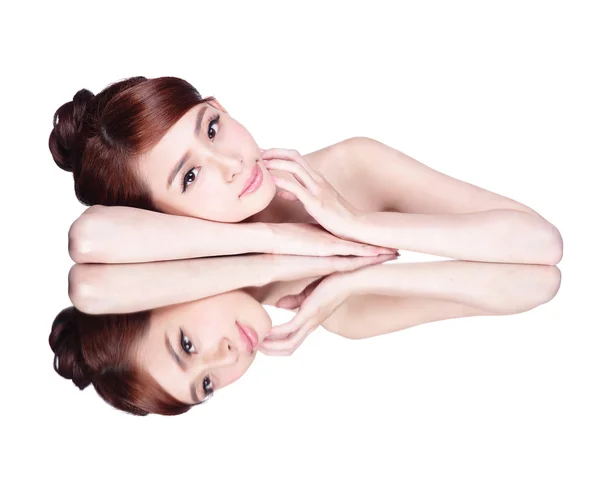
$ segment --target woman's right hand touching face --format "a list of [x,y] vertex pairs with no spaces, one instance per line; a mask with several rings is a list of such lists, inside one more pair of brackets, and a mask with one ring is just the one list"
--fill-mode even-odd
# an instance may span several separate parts
[[348,256],[376,256],[382,254],[395,254],[397,250],[389,248],[375,246],[341,239],[331,233],[318,224],[304,223],[280,223],[274,225],[275,237],[274,245],[270,253],[309,256],[331,256],[335,255]]

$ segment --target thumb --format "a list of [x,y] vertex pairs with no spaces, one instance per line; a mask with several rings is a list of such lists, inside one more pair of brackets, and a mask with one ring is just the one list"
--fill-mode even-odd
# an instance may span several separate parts
[[286,309],[294,309],[298,307],[300,303],[300,295],[288,295],[281,298],[276,302],[275,306]]
[[281,191],[277,194],[283,199],[290,200],[297,200],[297,197],[293,194],[289,192],[283,191]]

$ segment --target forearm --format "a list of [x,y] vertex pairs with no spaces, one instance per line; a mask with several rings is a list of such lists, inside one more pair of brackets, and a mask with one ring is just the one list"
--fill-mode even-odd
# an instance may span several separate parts
[[77,264],[72,267],[69,274],[69,295],[73,305],[82,311],[91,314],[126,313],[146,310],[168,305],[191,301],[251,286],[262,286],[270,280],[276,267],[272,255],[253,254],[241,256],[231,256],[136,264]]
[[233,224],[216,222],[189,217],[170,215],[129,207],[101,207],[91,207],[75,221],[69,232],[69,251],[73,260],[78,263],[133,263],[240,254],[256,252],[268,252],[272,237],[272,229],[262,223]]
[[398,264],[384,264],[367,267],[348,273],[346,286],[352,294],[374,294],[405,297],[414,296],[455,302],[486,310],[498,314],[512,314],[530,309],[551,299],[559,289],[561,280],[560,270],[555,266],[541,265],[490,263],[452,260],[444,261]]
[[562,238],[555,227],[542,218],[521,211],[504,209],[464,214],[410,214],[391,212],[369,212],[361,214],[357,217],[357,225],[350,239],[375,245],[463,260],[488,262],[553,265],[560,261],[562,254]]

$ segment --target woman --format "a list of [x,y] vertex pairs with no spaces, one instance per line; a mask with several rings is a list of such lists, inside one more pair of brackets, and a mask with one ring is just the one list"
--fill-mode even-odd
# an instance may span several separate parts
[[360,137],[351,138],[304,156],[293,150],[275,148],[261,152],[250,133],[230,116],[214,97],[202,99],[196,89],[182,79],[167,77],[152,79],[137,76],[111,85],[95,96],[85,88],[57,110],[49,142],[53,158],[60,167],[74,174],[76,197],[91,207],[75,221],[69,233],[71,257],[77,262],[138,262],[259,252],[308,255],[379,254],[401,249],[466,260],[556,265],[562,256],[562,239],[556,227],[525,205],[433,170],[402,153],[375,140]]
[[[75,307],[63,310],[53,322],[50,344],[55,354],[55,370],[82,389],[91,383],[106,402],[117,408],[138,415],[153,413],[169,415],[182,413],[210,398],[213,393],[240,378],[252,364],[257,349],[255,340],[264,338],[271,327],[271,320],[261,303],[296,308],[313,325],[347,338],[360,339],[393,332],[428,322],[457,317],[516,314],[531,309],[552,299],[560,287],[560,272],[556,266],[483,263],[464,261],[377,265],[386,255],[375,258],[328,258],[289,256],[253,255],[245,258],[225,257],[139,264],[113,265],[79,264],[74,266],[69,277],[71,298]],[[225,292],[222,278],[233,269],[242,271],[238,284],[257,285]],[[273,278],[264,284],[259,278]],[[279,348],[277,354],[290,354]]]

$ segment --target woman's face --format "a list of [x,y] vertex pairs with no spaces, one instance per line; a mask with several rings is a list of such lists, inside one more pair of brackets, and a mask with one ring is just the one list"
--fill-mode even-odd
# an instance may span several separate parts
[[[264,166],[259,148],[248,131],[225,111],[216,100],[193,107],[168,131],[154,148],[140,158],[138,167],[143,180],[149,187],[155,205],[164,213],[201,218],[214,221],[232,223],[240,222],[266,208],[275,196],[277,190],[269,172]],[[253,168],[257,162],[263,177],[260,187],[253,192],[240,196]]]
[[238,324],[255,329],[260,343],[266,337],[272,325],[269,315],[259,302],[243,290],[237,290],[187,303],[157,309],[152,312],[148,335],[142,340],[136,357],[140,363],[166,391],[184,403],[195,404],[206,398],[207,394],[205,390],[218,390],[237,380],[247,371],[254,359],[256,351],[250,353]]

